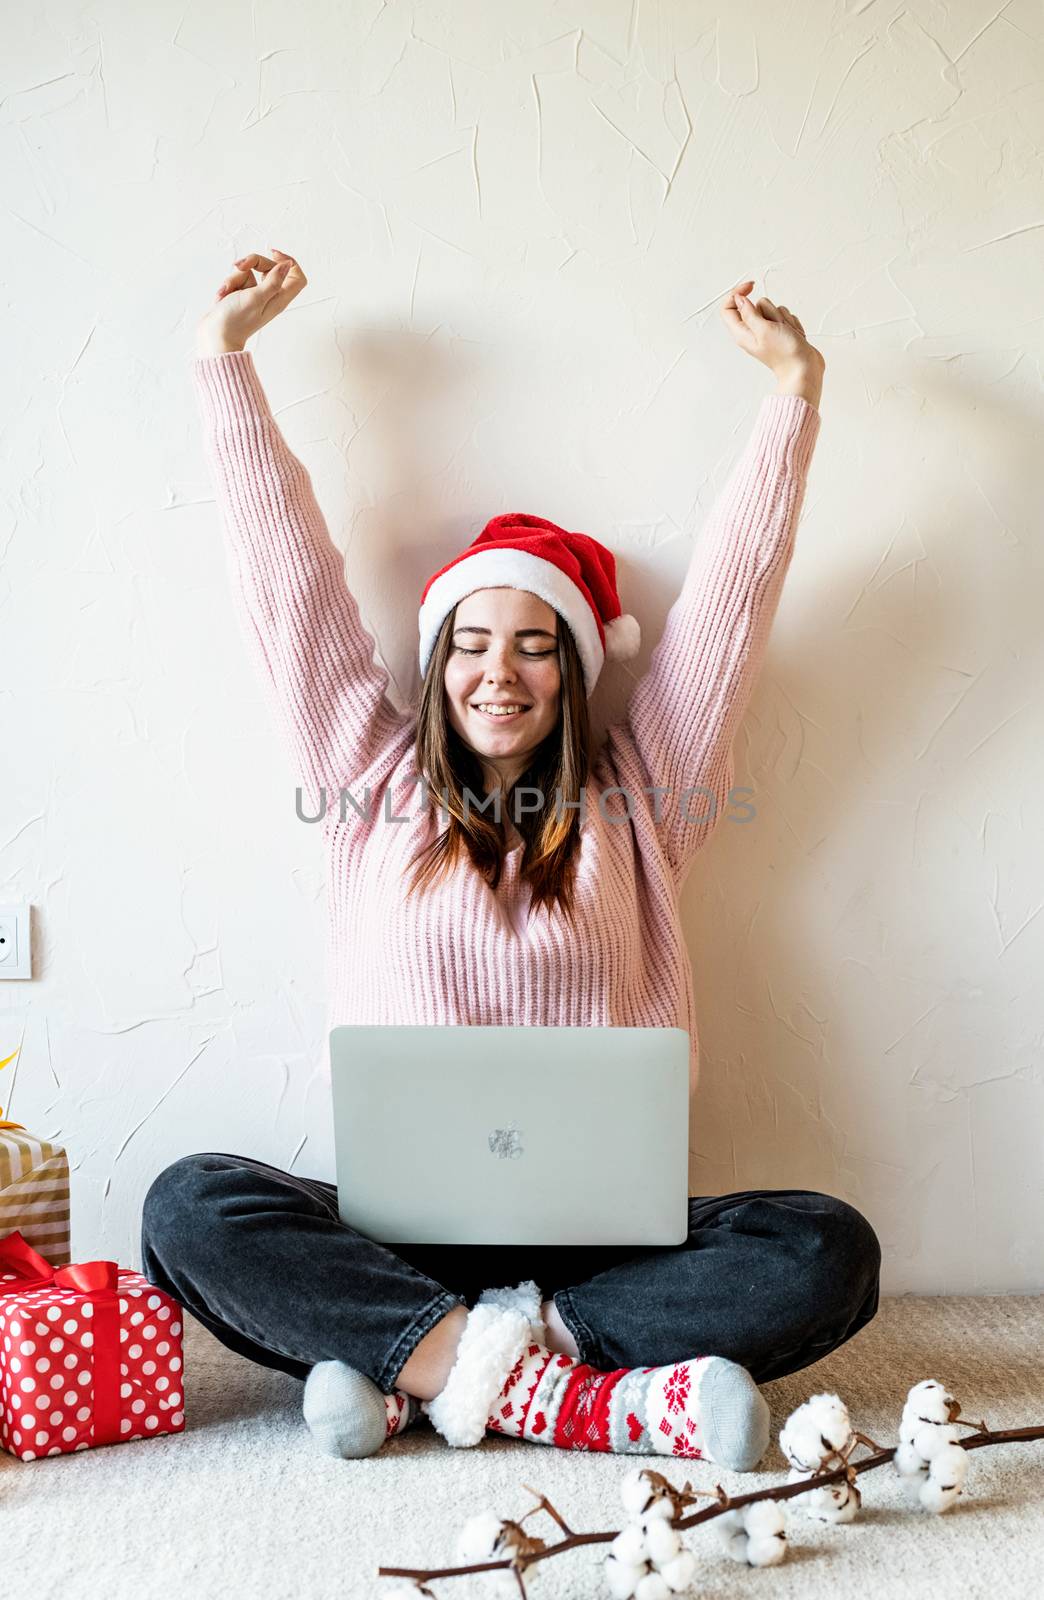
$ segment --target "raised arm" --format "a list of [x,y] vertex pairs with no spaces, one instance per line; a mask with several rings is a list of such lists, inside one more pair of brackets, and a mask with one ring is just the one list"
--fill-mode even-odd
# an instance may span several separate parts
[[387,699],[388,675],[374,660],[374,644],[344,578],[344,558],[332,542],[307,469],[289,448],[270,409],[249,350],[195,357],[193,373],[207,453],[226,529],[229,578],[242,634],[283,733],[311,816],[319,814],[319,788],[326,788],[326,824],[338,816],[338,792],[360,776],[410,719]]
[[657,831],[678,886],[724,812],[733,776],[732,744],[757,678],[794,545],[809,465],[821,424],[818,409],[798,394],[775,393],[764,397],[751,438],[711,512],[648,668],[630,696],[625,724],[609,732],[636,750],[647,784],[668,791],[656,798],[660,812]]
[[259,254],[242,258],[219,288],[210,310],[197,326],[197,352],[192,369],[207,453],[224,519],[229,576],[241,631],[284,736],[311,815],[318,814],[320,787],[326,790],[325,828],[339,815],[338,788],[351,786],[412,722],[410,714],[398,711],[387,696],[388,674],[374,661],[375,646],[345,581],[343,556],[333,543],[306,468],[291,451],[274,418],[246,344],[248,338],[281,312],[308,282],[295,259],[277,251],[278,264]]

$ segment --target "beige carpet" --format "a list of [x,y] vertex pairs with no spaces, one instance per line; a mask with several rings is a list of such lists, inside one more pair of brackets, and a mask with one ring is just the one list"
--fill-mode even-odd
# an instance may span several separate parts
[[[382,1594],[399,1580],[376,1578],[377,1565],[452,1565],[453,1534],[463,1517],[484,1505],[516,1518],[532,1505],[524,1481],[545,1492],[577,1531],[620,1526],[617,1481],[639,1459],[699,1488],[722,1476],[706,1464],[574,1453],[490,1436],[474,1450],[451,1450],[424,1420],[372,1459],[343,1463],[316,1454],[300,1416],[301,1383],[235,1357],[190,1319],[186,1342],[187,1427],[184,1433],[24,1464],[0,1452],[0,1530],[6,1591],[28,1597],[105,1600],[239,1600],[342,1600]],[[863,1477],[864,1512],[850,1527],[826,1528],[790,1514],[788,1560],[778,1569],[755,1571],[728,1561],[706,1528],[685,1535],[700,1564],[694,1594],[708,1600],[751,1594],[766,1600],[853,1596],[989,1596],[991,1600],[1035,1600],[1044,1590],[1044,1442],[975,1451],[963,1500],[942,1518],[907,1509],[889,1467]],[[907,1387],[927,1375],[947,1382],[970,1416],[984,1415],[992,1428],[1044,1423],[1044,1298],[923,1299],[902,1297],[886,1301],[874,1322],[841,1351],[805,1372],[767,1386],[776,1432],[789,1411],[812,1391],[835,1388],[847,1402],[856,1425],[890,1444]],[[552,1559],[531,1574],[526,1588],[534,1600],[606,1595],[596,1552],[581,1549]],[[477,1600],[489,1586],[477,1577],[436,1582],[436,1595]],[[769,1473],[723,1478],[728,1489],[783,1481],[782,1458],[773,1442]],[[543,1514],[525,1525],[551,1538],[554,1524]]]

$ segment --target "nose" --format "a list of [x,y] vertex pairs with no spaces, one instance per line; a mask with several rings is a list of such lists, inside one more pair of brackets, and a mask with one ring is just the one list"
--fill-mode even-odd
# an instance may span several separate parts
[[515,680],[516,675],[506,654],[498,657],[495,651],[490,656],[487,667],[486,680],[490,685],[500,682],[510,682]]

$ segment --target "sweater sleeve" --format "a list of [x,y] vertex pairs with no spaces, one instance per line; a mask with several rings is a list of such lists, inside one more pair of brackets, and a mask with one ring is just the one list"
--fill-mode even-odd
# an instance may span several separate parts
[[272,413],[249,351],[194,358],[192,375],[204,431],[204,443],[224,521],[231,590],[243,637],[282,731],[313,817],[319,813],[319,788],[326,787],[326,823],[338,814],[338,789],[363,773],[410,719],[387,699],[388,674],[374,660],[375,641],[363,625],[359,608],[345,581],[343,555],[333,544],[306,468],[289,448]]
[[811,458],[820,428],[820,412],[799,395],[765,395],[751,436],[713,508],[648,667],[629,698],[625,731],[638,755],[649,785],[667,789],[667,794],[649,797],[662,809],[656,829],[678,885],[723,814],[733,779],[733,740],[756,683],[793,548]]

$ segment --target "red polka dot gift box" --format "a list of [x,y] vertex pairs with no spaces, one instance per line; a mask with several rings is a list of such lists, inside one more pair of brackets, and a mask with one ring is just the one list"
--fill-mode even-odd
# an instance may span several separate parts
[[184,1430],[182,1307],[136,1271],[120,1269],[115,1261],[99,1260],[54,1268],[16,1230],[0,1239],[0,1443],[5,1451],[25,1461]]

